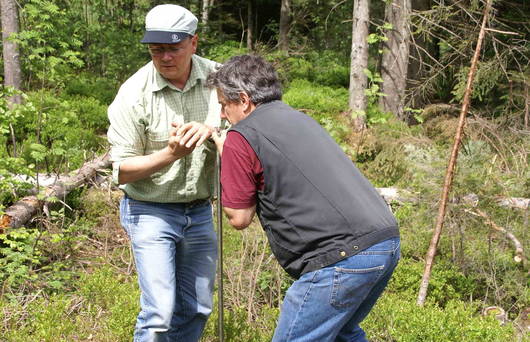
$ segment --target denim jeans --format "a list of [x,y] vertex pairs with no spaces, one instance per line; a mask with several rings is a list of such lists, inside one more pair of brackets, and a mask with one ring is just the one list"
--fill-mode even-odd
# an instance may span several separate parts
[[216,234],[213,229],[213,223],[211,206],[207,201],[198,206],[182,204],[151,203],[134,200],[125,195],[120,204],[120,212],[121,222],[130,238],[136,266],[141,294],[140,300],[141,310],[137,318],[134,336],[134,341],[140,342],[177,341],[193,342],[199,340],[208,317],[212,310],[212,298],[217,256]]
[[400,257],[400,238],[392,238],[372,246],[355,255],[318,270],[304,274],[290,286],[285,296],[278,324],[272,342],[367,342],[364,331],[360,328],[359,324],[367,315],[385,288]]

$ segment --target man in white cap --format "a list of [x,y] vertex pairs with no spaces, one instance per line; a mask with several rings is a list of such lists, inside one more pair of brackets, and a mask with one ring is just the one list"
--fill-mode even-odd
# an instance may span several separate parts
[[125,193],[120,205],[121,222],[131,241],[141,292],[141,309],[136,322],[134,341],[198,341],[212,308],[212,298],[217,252],[210,200],[214,192],[215,146],[208,140],[214,127],[219,126],[219,106],[215,92],[204,85],[206,78],[219,64],[195,55],[198,39],[196,34],[197,18],[188,10],[180,6],[167,4],[154,7],[146,16],[146,32],[141,42],[147,44],[152,60],[140,69],[123,84],[108,111],[110,123],[108,138],[111,145],[111,159],[113,163],[113,179]]

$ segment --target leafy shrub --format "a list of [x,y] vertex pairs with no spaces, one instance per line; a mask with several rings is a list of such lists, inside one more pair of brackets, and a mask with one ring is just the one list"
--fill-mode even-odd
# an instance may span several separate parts
[[[458,300],[464,300],[473,296],[476,285],[476,280],[461,273],[455,266],[443,261],[438,261],[433,267],[428,289],[428,300],[442,307],[451,301]],[[413,298],[417,295],[424,268],[424,262],[418,262],[408,258],[403,258],[394,273],[388,291],[399,293],[407,297]]]
[[64,101],[68,102],[72,111],[77,114],[80,126],[88,129],[92,131],[91,133],[98,134],[105,134],[108,128],[107,111],[107,106],[103,104],[98,100],[92,97],[76,96],[72,96],[70,97],[64,97]]
[[[397,186],[401,180],[407,184],[403,189],[409,189],[408,183],[409,179],[402,180],[405,176],[409,176],[408,171],[410,168],[409,162],[406,157],[406,145],[416,140],[414,137],[417,133],[403,123],[397,120],[389,120],[382,123],[376,123],[369,125],[370,129],[359,134],[355,134],[353,141],[357,145],[354,160],[365,175],[375,186],[382,187]],[[369,111],[367,115],[371,115]]]
[[515,341],[514,327],[510,323],[502,327],[499,322],[491,317],[482,317],[478,315],[479,308],[478,304],[467,304],[461,301],[451,300],[443,308],[432,304],[427,304],[423,307],[417,306],[413,297],[406,297],[391,293],[384,293],[374,308],[361,325],[365,329],[370,340],[375,342],[390,341],[400,342],[443,341],[471,341],[494,342]]
[[60,8],[55,2],[47,0],[31,0],[25,2],[20,13],[23,29],[17,36],[22,53],[26,58],[20,59],[27,75],[32,75],[42,85],[47,85],[53,87],[62,87],[66,79],[75,77],[75,70],[85,65],[80,57],[80,49],[82,41],[78,33],[70,29],[71,23],[64,8]]
[[72,96],[72,98],[76,98],[82,101],[92,101],[95,106],[109,105],[113,100],[118,90],[119,84],[116,80],[95,76],[90,73],[80,73],[78,77],[68,82],[65,87],[65,93]]
[[21,158],[3,157],[0,160],[0,210],[3,205],[7,205],[14,202],[27,194],[29,190],[33,188],[33,185],[25,181],[20,177],[15,177],[15,175],[24,175],[30,177],[34,174],[33,170],[27,166],[27,164],[25,160]]
[[105,107],[92,98],[68,97],[57,97],[54,92],[46,91],[39,91],[29,94],[29,100],[33,103],[35,110],[26,114],[16,131],[17,135],[22,142],[22,154],[26,160],[37,164],[42,170],[44,163],[48,172],[60,172],[65,169],[74,169],[80,167],[85,160],[93,158],[87,151],[98,153],[105,144],[105,140],[96,134],[103,131],[107,124]]
[[[151,60],[145,45],[140,43],[143,29],[143,19],[146,12],[142,11],[140,3],[134,8],[134,12],[138,11],[136,18],[141,24],[137,26],[138,30],[132,32],[130,27],[120,27],[114,23],[103,27],[99,27],[91,33],[95,43],[89,45],[86,55],[86,62],[91,68],[96,70],[96,74],[101,75],[114,85],[111,89],[116,89],[116,85],[121,84],[141,67]],[[102,17],[109,17],[107,10],[103,10]],[[116,12],[126,9],[124,8],[115,7]]]
[[83,237],[78,234],[78,225],[71,225],[60,231],[52,224],[54,220],[64,220],[64,210],[56,211],[51,210],[48,229],[44,232],[34,228],[24,228],[10,229],[5,233],[0,235],[0,280],[4,285],[3,290],[12,293],[24,293],[33,291],[37,287],[44,293],[55,293],[69,289],[74,281],[72,270],[73,266],[72,258],[78,251],[80,245],[83,241]]
[[311,116],[323,126],[337,143],[347,152],[351,152],[349,147],[346,143],[351,130],[348,124],[347,118],[339,114],[347,107],[348,93],[346,89],[321,86],[303,79],[295,79],[290,85],[288,89],[283,96],[283,100],[291,106]]
[[284,101],[295,108],[312,111],[317,113],[338,114],[346,109],[348,104],[348,93],[347,89],[341,88],[334,88],[317,84],[305,79],[294,79],[289,86],[283,97]]
[[32,109],[31,103],[27,104],[17,104],[12,102],[12,100],[15,96],[20,97],[21,100],[27,100],[27,96],[23,93],[11,87],[6,87],[0,84],[0,136],[8,136],[12,133],[12,129],[18,126],[24,116],[25,112]]
[[363,158],[360,160],[364,162],[362,169],[366,177],[377,187],[388,187],[395,184],[405,173],[407,165],[403,157],[403,150],[400,145],[397,144],[386,149],[382,149],[378,151],[369,151],[372,152],[377,152],[371,156],[374,159],[362,160],[366,157],[365,155],[357,156],[357,158]]
[[247,53],[249,52],[246,48],[242,48],[240,43],[232,40],[227,41],[210,46],[205,49],[204,56],[206,58],[213,60],[217,62],[222,63],[226,62],[230,57]]
[[20,229],[12,229],[5,233],[0,234],[0,283],[4,284],[2,291],[13,288],[14,289],[21,287],[26,281],[34,281],[36,277],[35,273],[32,271],[33,267],[40,265],[43,261],[41,252],[37,247],[43,243],[40,239],[40,234],[38,230],[34,229],[18,228]]
[[304,79],[323,86],[338,87],[343,87],[347,89],[349,85],[349,77],[350,61],[342,55],[330,50],[316,52],[312,52],[301,56],[289,57],[278,66],[278,71],[282,78],[287,80]]

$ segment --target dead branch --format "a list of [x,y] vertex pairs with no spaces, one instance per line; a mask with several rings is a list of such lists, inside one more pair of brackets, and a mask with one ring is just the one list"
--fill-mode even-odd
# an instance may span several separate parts
[[522,209],[526,210],[530,208],[530,199],[526,198],[508,197],[498,197],[496,201],[498,205],[502,206],[507,207]]
[[[375,188],[378,192],[389,205],[395,202],[400,203],[417,203],[419,200],[416,194],[402,189],[394,188]],[[495,202],[500,206],[510,208],[526,210],[530,208],[530,198],[509,197],[499,196],[495,198]],[[476,207],[480,199],[477,194],[471,193],[461,197],[455,197],[450,199],[450,203],[464,203],[473,207]]]
[[486,24],[488,20],[491,7],[492,0],[488,0],[485,8],[482,22],[475,50],[467,80],[466,89],[464,95],[458,126],[452,151],[449,161],[443,188],[436,224],[426,257],[424,272],[420,286],[417,302],[418,305],[423,306],[425,302],[429,282],[434,258],[441,233],[453,177],[464,128],[466,115],[467,114],[470,102],[474,77],[476,71],[481,49],[482,43],[484,39]]
[[465,211],[473,215],[478,216],[483,218],[486,224],[490,225],[493,229],[502,233],[510,240],[511,240],[514,245],[515,249],[515,255],[514,260],[518,263],[522,262],[523,266],[526,266],[527,262],[526,256],[525,256],[522,244],[513,234],[507,231],[504,227],[498,226],[495,222],[491,220],[489,216],[482,211],[477,208],[475,212],[467,209]]
[[104,169],[109,168],[111,164],[108,153],[104,155],[86,163],[80,168],[74,171],[72,176],[68,176],[60,177],[55,184],[45,189],[44,194],[44,199],[39,199],[36,195],[26,196],[5,210],[5,214],[0,216],[0,230],[10,228],[16,228],[20,227],[30,220],[34,216],[43,209],[44,205],[51,202],[53,198],[64,199],[66,195],[74,189],[82,185],[95,178],[97,171]]
[[530,116],[529,114],[530,112],[530,96],[528,96],[528,84],[525,83],[524,88],[524,94],[525,98],[524,105],[524,126],[527,130],[528,128],[528,124]]

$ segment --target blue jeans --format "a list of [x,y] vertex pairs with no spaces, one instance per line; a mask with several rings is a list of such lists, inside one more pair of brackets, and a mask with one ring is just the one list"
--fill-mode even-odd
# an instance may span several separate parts
[[120,204],[120,212],[121,222],[130,238],[136,266],[141,294],[140,300],[141,310],[137,318],[134,340],[138,342],[173,341],[198,341],[201,335],[208,317],[212,310],[212,298],[217,256],[216,236],[213,226],[211,205],[207,202],[197,206],[182,204],[151,203],[134,200],[125,195]]
[[400,257],[400,238],[393,238],[374,245],[355,255],[318,270],[306,273],[292,284],[285,296],[278,324],[272,342],[367,342],[364,331],[360,328],[359,324],[367,315],[385,288]]

